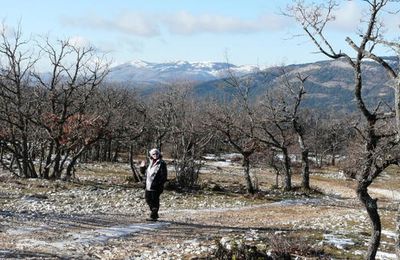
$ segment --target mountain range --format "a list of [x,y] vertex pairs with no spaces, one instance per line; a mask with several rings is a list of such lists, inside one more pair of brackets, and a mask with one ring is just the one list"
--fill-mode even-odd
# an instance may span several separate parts
[[[326,60],[303,64],[294,64],[277,67],[260,68],[253,65],[238,66],[223,62],[192,62],[182,61],[163,63],[154,63],[143,61],[133,61],[112,67],[107,80],[111,82],[115,82],[138,90],[141,94],[146,95],[162,89],[167,84],[173,84],[180,81],[191,82],[198,97],[226,97],[232,90],[224,86],[226,77],[233,74],[241,80],[252,76],[253,82],[251,95],[255,98],[263,95],[269,89],[278,87],[282,80],[282,68],[286,73],[286,78],[295,79],[299,74],[307,78],[306,85],[307,94],[304,102],[304,106],[335,109],[354,110],[355,106],[353,89],[354,77],[353,70],[345,60]],[[383,68],[374,61],[366,61],[363,65],[364,81],[363,94],[369,105],[374,106],[380,101],[393,102],[393,90],[390,86],[391,82]],[[396,69],[398,65],[398,57],[385,57],[386,61]]]
[[240,76],[254,72],[258,67],[251,65],[237,66],[229,63],[219,62],[195,62],[181,61],[161,63],[155,63],[139,60],[135,61],[129,62],[113,67],[110,72],[109,77],[109,81],[144,83],[172,83],[178,81],[185,80],[193,82],[201,82],[224,78],[228,69]]

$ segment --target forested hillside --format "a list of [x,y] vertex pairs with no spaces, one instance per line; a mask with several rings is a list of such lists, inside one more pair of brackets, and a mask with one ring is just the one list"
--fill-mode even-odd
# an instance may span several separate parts
[[[288,77],[295,78],[298,73],[308,78],[306,85],[307,95],[303,104],[308,107],[352,111],[356,109],[353,90],[354,78],[352,68],[344,60],[327,60],[304,64],[296,64],[263,68],[258,68],[254,66],[240,67],[226,63],[191,64],[187,62],[160,64],[145,63],[140,66],[127,65],[111,68],[108,80],[115,83],[138,90],[142,95],[147,96],[155,92],[163,91],[166,87],[179,81],[185,81],[193,85],[195,94],[200,98],[208,97],[224,99],[229,98],[232,90],[224,84],[227,76],[232,75],[242,78],[251,78],[252,84],[251,97],[255,100],[265,95],[268,90],[278,88],[284,71],[286,72]],[[382,67],[374,61],[364,61],[365,90],[363,94],[370,105],[375,105],[380,101],[393,102],[393,93],[388,76]],[[398,63],[396,57],[384,57],[395,69]]]

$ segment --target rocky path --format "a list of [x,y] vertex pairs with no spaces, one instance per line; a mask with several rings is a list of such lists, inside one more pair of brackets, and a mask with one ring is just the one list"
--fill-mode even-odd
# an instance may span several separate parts
[[[24,252],[30,252],[32,259],[59,259],[63,258],[74,259],[188,259],[192,257],[206,256],[211,254],[216,248],[215,239],[228,238],[233,236],[250,241],[279,232],[291,232],[294,226],[297,230],[310,228],[307,223],[310,217],[329,216],[329,212],[333,210],[337,213],[337,208],[333,206],[340,201],[336,199],[327,198],[321,199],[290,200],[252,205],[234,206],[219,208],[214,205],[210,208],[186,209],[174,209],[162,210],[160,214],[163,220],[155,223],[142,222],[145,216],[141,214],[132,215],[112,214],[105,214],[97,215],[68,213],[56,214],[49,212],[40,214],[27,210],[26,200],[22,211],[15,213],[11,211],[3,211],[1,215],[2,219],[3,230],[0,234],[0,241],[7,250],[0,252],[0,257],[18,256]],[[352,216],[351,220],[358,219],[361,215],[346,207],[340,215]],[[324,223],[338,223],[338,218],[318,221],[320,225]],[[165,201],[177,199],[179,195],[165,194]],[[31,202],[31,207],[37,207],[37,201]],[[298,213],[299,217],[293,218],[294,214]],[[327,228],[321,226],[316,229]],[[324,209],[321,205],[326,205]]]

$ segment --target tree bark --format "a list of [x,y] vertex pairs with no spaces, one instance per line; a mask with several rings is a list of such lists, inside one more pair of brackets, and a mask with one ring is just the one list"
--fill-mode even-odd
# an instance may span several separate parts
[[129,162],[132,173],[132,175],[134,182],[140,182],[142,181],[142,177],[136,168],[133,159],[133,146],[131,143],[129,151]]
[[367,188],[363,183],[359,183],[357,190],[357,195],[359,199],[366,209],[372,225],[371,235],[369,243],[368,250],[366,255],[366,259],[370,260],[374,260],[378,249],[380,244],[381,234],[381,222],[380,217],[378,213],[377,203],[377,199],[373,199],[368,193]]
[[336,165],[336,160],[335,155],[336,157],[335,148],[336,147],[332,147],[331,150],[332,151],[331,156],[332,156],[331,161],[331,165],[334,166]]
[[308,155],[309,157],[309,151],[308,147],[306,147],[304,140],[302,131],[300,126],[298,126],[297,122],[294,122],[295,127],[294,127],[298,135],[298,140],[301,151],[302,169],[302,188],[306,190],[310,190],[309,171],[309,160]]
[[119,147],[119,142],[116,142],[116,146],[114,152],[113,159],[112,157],[112,162],[116,162],[118,161],[119,153],[120,145]]
[[22,138],[22,160],[24,176],[27,178],[37,178],[38,176],[36,171],[34,167],[34,163],[33,163],[35,158],[34,157],[30,152],[30,147],[28,139],[26,135],[24,134]]
[[56,142],[55,153],[53,169],[53,172],[51,176],[52,179],[59,179],[61,176],[61,171],[60,167],[61,161],[61,156],[60,145],[57,143]]
[[303,189],[309,190],[310,189],[309,172],[309,160],[308,156],[309,152],[308,149],[306,149],[301,152],[302,157],[302,185]]
[[394,86],[395,92],[395,112],[396,118],[397,136],[397,141],[399,141],[400,139],[400,99],[400,77],[399,75],[396,79],[396,83],[397,83],[395,87]]
[[66,180],[70,180],[74,175],[75,168],[74,168],[77,162],[77,161],[81,156],[86,149],[87,146],[84,146],[73,156],[67,167],[66,172]]
[[45,166],[43,170],[43,174],[42,175],[44,179],[49,179],[50,175],[50,168],[52,161],[52,156],[54,147],[54,143],[55,142],[51,141],[48,150],[48,154],[46,159]]
[[286,191],[290,191],[292,188],[291,178],[290,161],[290,157],[289,157],[287,149],[283,148],[285,149],[282,149],[283,154],[284,158],[285,175],[284,182],[284,190]]
[[255,191],[251,178],[250,173],[250,161],[248,157],[249,156],[244,156],[243,161],[244,171],[247,188],[247,192],[254,195]]

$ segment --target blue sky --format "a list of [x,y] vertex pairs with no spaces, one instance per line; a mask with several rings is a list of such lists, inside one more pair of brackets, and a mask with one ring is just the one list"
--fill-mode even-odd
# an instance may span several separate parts
[[[55,40],[69,38],[82,44],[92,44],[97,48],[108,53],[117,64],[139,59],[152,62],[165,62],[178,60],[197,61],[227,61],[236,64],[257,64],[261,66],[282,64],[303,63],[325,59],[321,54],[315,54],[316,48],[306,39],[292,36],[301,33],[300,28],[290,19],[279,14],[290,1],[286,0],[149,0],[144,1],[134,0],[117,0],[111,1],[87,0],[51,1],[47,0],[29,1],[17,0],[9,1],[1,0],[0,16],[8,26],[15,26],[20,22],[24,35],[47,35]],[[344,1],[337,13],[338,19],[331,28],[331,40],[345,51],[345,36],[353,36],[361,16],[363,6],[358,6],[357,1]]]

